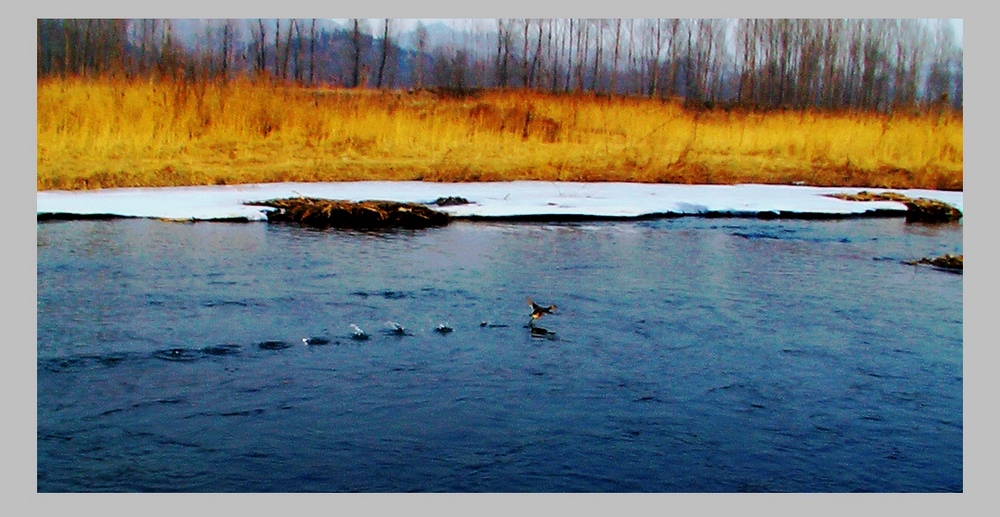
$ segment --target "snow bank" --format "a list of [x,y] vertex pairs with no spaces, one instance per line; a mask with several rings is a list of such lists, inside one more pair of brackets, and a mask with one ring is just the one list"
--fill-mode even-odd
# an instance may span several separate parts
[[[299,196],[358,201],[374,199],[391,201],[432,204],[437,198],[453,196],[467,198],[471,204],[436,208],[457,217],[575,216],[630,217],[664,213],[686,214],[721,213],[744,215],[766,212],[786,212],[808,214],[857,214],[878,209],[905,211],[905,204],[889,201],[866,202],[846,201],[825,196],[832,193],[884,192],[879,189],[769,185],[689,185],[614,183],[542,182],[447,183],[375,181],[371,182],[287,183],[192,187],[107,189],[90,191],[37,191],[37,214],[108,215],[185,220],[245,219],[265,222],[268,208],[244,205],[248,202]],[[892,190],[914,198],[923,197],[942,201],[963,210],[963,193],[927,190]]]

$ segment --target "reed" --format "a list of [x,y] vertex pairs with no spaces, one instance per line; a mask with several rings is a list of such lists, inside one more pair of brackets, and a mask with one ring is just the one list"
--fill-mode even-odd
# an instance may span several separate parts
[[495,181],[524,180],[662,182],[697,184],[772,183],[955,190],[963,187],[963,122],[960,114],[945,112],[918,114],[839,113],[804,111],[691,110],[676,102],[651,99],[546,94],[528,91],[487,91],[463,95],[424,91],[414,92],[281,87],[244,81],[205,83],[70,79],[40,79],[37,84],[37,186],[38,190],[253,183],[295,181],[410,180],[439,181]]

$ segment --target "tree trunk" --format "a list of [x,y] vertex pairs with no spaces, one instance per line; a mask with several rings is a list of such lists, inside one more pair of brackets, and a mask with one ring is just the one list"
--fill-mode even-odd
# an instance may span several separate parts
[[361,44],[360,19],[352,19],[352,69],[351,82],[349,86],[352,88],[356,88],[360,85],[361,63]]
[[383,77],[390,45],[389,44],[389,19],[384,19],[384,24],[381,59],[378,71],[376,88],[381,89],[383,85]]

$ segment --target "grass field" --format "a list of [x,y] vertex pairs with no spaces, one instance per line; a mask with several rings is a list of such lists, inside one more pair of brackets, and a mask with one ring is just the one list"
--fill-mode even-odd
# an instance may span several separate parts
[[963,121],[960,113],[945,112],[880,114],[791,111],[689,110],[679,103],[650,99],[547,94],[527,91],[486,91],[456,96],[426,91],[320,90],[236,81],[229,84],[68,79],[44,79],[37,82],[37,190],[256,183],[292,181],[416,180],[433,181],[498,181],[521,180],[658,182],[697,184],[753,183],[958,190],[963,189]]

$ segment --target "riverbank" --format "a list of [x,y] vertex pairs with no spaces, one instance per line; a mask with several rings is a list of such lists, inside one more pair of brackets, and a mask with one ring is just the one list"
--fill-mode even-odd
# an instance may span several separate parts
[[541,93],[528,91],[417,92],[291,88],[245,82],[194,84],[175,82],[48,79],[37,82],[37,190],[256,184],[263,183],[373,181],[478,182],[539,181],[661,183],[695,185],[767,184],[908,189],[962,190],[963,186],[963,122],[961,113],[944,111],[898,112],[891,114],[779,110],[691,109],[674,100]]
[[[266,221],[269,207],[255,206],[255,202],[288,198],[309,198],[352,201],[379,200],[430,205],[452,217],[471,219],[553,220],[637,218],[668,214],[678,215],[781,216],[852,217],[877,214],[905,216],[907,208],[904,202],[896,200],[855,201],[830,197],[835,194],[857,194],[863,190],[858,188],[773,185],[685,185],[596,182],[484,182],[474,183],[369,182],[280,183],[222,186],[112,189],[77,191],[37,191],[37,212],[39,219],[54,218],[54,214],[66,214],[76,217],[121,216],[187,221],[208,220]],[[963,192],[930,190],[896,190],[908,198],[925,198],[944,202],[962,212]],[[462,198],[469,203],[439,206],[434,202],[442,198]],[[866,189],[872,192],[885,192],[878,189]]]

